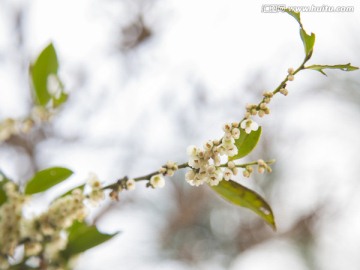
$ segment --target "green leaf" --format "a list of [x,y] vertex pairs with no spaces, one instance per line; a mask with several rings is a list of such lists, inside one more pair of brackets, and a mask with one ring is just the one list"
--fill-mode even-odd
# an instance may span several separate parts
[[25,194],[33,194],[45,191],[55,185],[65,180],[70,177],[73,173],[72,171],[66,168],[58,167],[53,167],[37,172],[33,177],[33,178],[28,181],[25,188]]
[[69,258],[74,255],[78,254],[103,243],[109,240],[113,237],[119,233],[109,234],[104,234],[99,232],[96,226],[90,226],[83,222],[75,222],[69,230],[69,234],[67,247],[62,253],[65,258]]
[[56,108],[58,107],[67,101],[68,97],[68,94],[64,93],[66,92],[61,92],[59,97],[57,98],[53,97],[52,99],[53,103],[53,107]]
[[222,197],[228,201],[236,205],[247,208],[251,210],[257,214],[272,227],[273,230],[276,230],[276,226],[275,221],[271,207],[268,204],[262,197],[255,192],[238,183],[231,180],[227,181],[223,180],[216,186],[212,186],[210,187]]
[[53,74],[56,75],[58,70],[58,66],[59,66],[57,57],[56,52],[52,43],[50,43],[40,54],[34,64],[30,66],[30,72],[32,83],[33,90],[35,95],[35,100],[38,105],[45,106],[49,102],[51,98],[51,94],[48,88],[48,83],[47,83],[49,75]]
[[315,42],[315,34],[313,33],[310,34],[312,35],[308,35],[303,28],[301,29],[300,30],[300,35],[304,45],[304,48],[307,60],[308,58],[309,60],[312,54],[313,50],[313,49]]
[[8,182],[9,181],[4,174],[0,171],[0,181],[1,179],[0,184],[0,206],[4,203],[6,202],[7,198],[6,194],[3,188],[4,184]]
[[306,69],[310,69],[318,71],[324,75],[327,76],[327,74],[322,70],[325,69],[339,69],[343,71],[351,71],[358,70],[359,68],[351,65],[349,62],[348,64],[330,65],[312,65],[304,68]]
[[315,42],[315,34],[313,33],[310,34],[312,35],[308,35],[303,27],[300,16],[300,13],[298,12],[293,11],[290,9],[284,9],[284,11],[296,19],[296,20],[299,24],[300,28],[300,36],[304,46],[305,53],[306,57],[305,55],[306,60],[310,59],[310,58],[312,54]]
[[285,10],[284,8],[284,11],[296,19],[296,20],[299,24],[302,29],[303,27],[301,22],[300,13],[301,12],[296,12],[290,9],[286,8]]
[[244,130],[240,128],[240,135],[239,139],[235,140],[235,146],[236,146],[238,150],[238,154],[229,158],[229,162],[231,160],[236,160],[246,156],[247,155],[255,148],[260,138],[262,130],[260,126],[257,131],[253,131],[249,134],[247,134]]

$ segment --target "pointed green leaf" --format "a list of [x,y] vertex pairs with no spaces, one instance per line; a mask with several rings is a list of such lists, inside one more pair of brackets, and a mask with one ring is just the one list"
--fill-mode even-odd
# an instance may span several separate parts
[[33,178],[28,181],[25,188],[25,194],[33,194],[45,191],[55,185],[65,180],[70,177],[73,173],[72,171],[66,168],[58,167],[53,167],[37,172],[33,177]]
[[296,19],[296,20],[299,24],[300,28],[300,36],[303,43],[306,57],[307,61],[311,56],[313,51],[315,40],[315,34],[313,33],[310,34],[312,35],[308,35],[303,27],[300,16],[300,13],[298,12],[293,11],[290,9],[284,9],[284,11]]
[[48,79],[49,75],[54,74],[56,75],[58,70],[58,61],[57,57],[56,52],[52,43],[50,43],[40,54],[34,64],[30,66],[30,72],[33,90],[34,91],[35,101],[38,105],[44,106],[50,101],[51,97],[48,87]]
[[308,35],[303,28],[301,29],[300,30],[300,35],[304,45],[304,48],[307,60],[308,58],[309,60],[312,54],[315,41],[315,34],[313,33],[310,34],[312,35]]
[[65,258],[69,258],[73,256],[103,243],[109,240],[114,237],[118,233],[110,234],[104,234],[99,232],[96,226],[90,226],[83,222],[75,222],[69,230],[69,234],[67,247],[62,253]]
[[58,107],[67,101],[68,97],[68,94],[64,93],[66,92],[61,92],[59,97],[57,98],[53,97],[52,99],[53,103],[53,107],[56,108]]
[[348,64],[330,65],[312,65],[304,68],[306,69],[310,69],[318,71],[324,75],[327,76],[327,74],[322,70],[327,69],[339,69],[343,71],[351,71],[358,70],[359,68],[351,65],[349,62]]
[[257,214],[265,221],[276,231],[276,226],[275,221],[271,207],[268,204],[262,197],[255,192],[238,183],[231,180],[227,181],[223,180],[216,186],[211,186],[212,189],[222,197],[228,201],[236,205],[247,208],[251,210]]
[[284,8],[284,11],[296,19],[296,20],[299,24],[302,29],[303,27],[301,22],[300,13],[301,12],[296,12],[290,9],[286,8],[285,10]]
[[239,139],[235,140],[235,144],[238,150],[238,151],[237,155],[230,157],[229,156],[229,161],[232,160],[236,160],[246,156],[247,155],[255,148],[260,138],[262,130],[260,126],[257,131],[253,131],[249,134],[247,134],[244,130],[240,128],[240,135]]

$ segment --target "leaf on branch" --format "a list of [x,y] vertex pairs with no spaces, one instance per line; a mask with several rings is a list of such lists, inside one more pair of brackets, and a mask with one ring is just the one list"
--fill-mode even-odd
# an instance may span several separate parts
[[[68,95],[64,92],[63,85],[58,76],[58,71],[59,65],[57,55],[54,47],[51,42],[40,54],[36,60],[35,63],[30,66],[30,74],[35,101],[39,105],[45,107],[52,100],[52,106],[55,108],[59,106],[64,103],[67,99]],[[56,89],[49,89],[54,87]]]
[[304,28],[303,27],[300,16],[300,12],[296,12],[288,8],[284,9],[284,11],[296,19],[297,23],[298,22],[300,26],[300,28]]
[[307,34],[304,29],[300,29],[300,35],[303,42],[306,56],[307,59],[310,59],[311,55],[312,55],[313,49],[315,42],[315,34],[313,33],[310,35]]
[[253,191],[238,183],[231,180],[227,181],[223,180],[216,186],[211,186],[212,189],[222,197],[228,201],[236,205],[247,208],[251,210],[257,214],[265,221],[270,225],[273,230],[276,230],[276,226],[275,221],[271,207],[268,204],[260,195]]
[[229,156],[229,161],[232,160],[236,160],[246,156],[247,155],[255,148],[260,138],[262,130],[260,126],[257,131],[253,131],[249,134],[248,134],[242,129],[240,129],[240,135],[239,139],[235,140],[235,146],[237,147],[238,151],[237,155],[230,157]]
[[62,104],[66,102],[68,98],[68,94],[64,92],[61,92],[59,96],[60,97],[53,97],[52,99],[53,103],[53,107],[56,108],[60,106]]
[[50,188],[57,184],[58,184],[63,181],[70,177],[73,173],[72,171],[66,168],[58,167],[53,167],[37,172],[33,177],[33,178],[28,181],[25,188],[25,194],[29,195],[45,191]]
[[96,226],[91,226],[83,222],[75,222],[69,229],[68,243],[66,249],[62,252],[63,256],[67,259],[73,256],[103,243],[109,240],[119,233],[109,234],[104,234],[99,232]]
[[305,57],[307,60],[310,59],[310,58],[312,54],[315,42],[315,34],[313,33],[310,34],[312,35],[307,34],[304,28],[303,27],[300,16],[300,12],[296,12],[290,9],[287,8],[283,10],[296,19],[300,26],[300,36],[304,46],[305,53]]
[[48,88],[48,78],[50,74],[57,75],[59,65],[55,49],[51,42],[40,54],[34,64],[30,65],[30,73],[32,81],[32,84],[35,96],[35,100],[39,105],[44,106],[50,101],[51,97],[50,92]]
[[358,70],[359,68],[351,65],[349,62],[348,64],[330,65],[312,65],[304,68],[306,69],[310,69],[318,71],[324,75],[327,76],[327,74],[322,70],[327,69],[338,69],[344,71],[351,71]]

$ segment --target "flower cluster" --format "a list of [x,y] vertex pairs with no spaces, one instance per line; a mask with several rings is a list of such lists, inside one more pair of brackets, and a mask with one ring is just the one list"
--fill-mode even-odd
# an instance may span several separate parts
[[0,255],[3,254],[13,256],[15,249],[19,242],[21,234],[21,224],[20,224],[22,213],[22,208],[25,201],[25,197],[19,193],[16,185],[11,182],[6,182],[3,186],[7,199],[7,201],[1,205],[0,210]]
[[271,168],[264,160],[260,159],[257,161],[258,167],[258,172],[260,173],[264,173],[265,171],[265,170],[270,173],[272,172],[272,169]]
[[[189,146],[187,150],[189,157],[188,165],[193,169],[188,171],[185,176],[188,183],[194,186],[199,186],[205,183],[212,185],[218,185],[223,179],[230,180],[233,175],[237,174],[237,169],[232,161],[227,168],[221,167],[220,168],[221,162],[220,156],[225,155],[228,157],[234,156],[239,152],[235,144],[235,140],[240,138],[240,124],[237,122],[232,123],[228,123],[223,126],[224,135],[221,140],[210,140],[206,142],[202,148],[194,146]],[[242,129],[244,126],[243,121],[241,124]],[[249,129],[255,129],[254,125]]]
[[32,130],[34,126],[43,122],[49,121],[54,113],[54,112],[49,109],[43,107],[37,106],[32,109],[30,116],[23,119],[16,120],[11,118],[6,119],[0,123],[0,143],[5,141],[15,135],[27,134]]
[[178,166],[175,162],[169,161],[168,161],[165,166],[161,167],[158,172],[163,175],[166,176],[173,176],[176,171],[178,170]]
[[253,171],[253,168],[249,165],[247,166],[246,166],[244,171],[243,172],[243,176],[247,178],[249,178],[251,175]]
[[18,135],[22,133],[28,133],[34,125],[34,121],[30,118],[27,118],[23,120],[15,120],[10,118],[6,118],[1,124],[0,122],[0,143],[7,140],[12,136],[14,135]]
[[[295,77],[294,76],[294,72],[295,72],[293,68],[290,67],[288,70],[288,75],[287,77],[288,81],[293,81]],[[288,90],[286,88],[286,84],[282,86],[279,90],[279,92],[285,96],[289,95],[288,94]]]

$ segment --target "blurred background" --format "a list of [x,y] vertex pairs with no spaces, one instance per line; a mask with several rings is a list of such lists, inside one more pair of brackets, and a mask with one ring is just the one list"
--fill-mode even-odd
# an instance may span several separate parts
[[[51,0],[0,0],[0,119],[27,116],[32,106],[27,69],[29,64],[49,42],[53,42],[59,56],[61,77],[71,97],[52,122],[22,141],[12,140],[0,145],[0,168],[10,177],[20,183],[25,181],[37,170],[56,165],[68,167],[76,173],[69,181],[38,200],[50,201],[54,194],[82,182],[90,172],[95,172],[106,185],[125,175],[135,177],[154,171],[168,160],[183,162],[187,160],[185,148],[190,144],[201,145],[206,140],[220,137],[223,123],[242,119],[246,103],[259,102],[263,90],[273,90],[285,76],[288,68],[299,66],[304,54],[296,21],[284,13],[261,13],[262,4],[275,4],[267,0],[246,2],[231,0],[226,1],[98,0],[59,1]],[[117,237],[80,257],[76,270],[115,269],[245,269],[249,270],[268,269],[317,270],[360,269],[360,199],[359,168],[360,132],[359,122],[360,110],[360,72],[328,71],[328,78],[315,71],[303,71],[288,85],[289,96],[276,96],[271,105],[271,116],[257,121],[263,126],[263,135],[257,149],[246,160],[276,158],[272,174],[261,175],[255,174],[249,179],[238,177],[238,181],[262,194],[272,206],[279,230],[275,233],[258,217],[250,211],[233,206],[219,198],[207,187],[192,188],[184,180],[184,171],[168,180],[164,189],[150,190],[140,183],[134,192],[123,192],[118,203],[106,201],[89,217],[104,232],[122,231]],[[302,13],[302,19],[305,29],[316,34],[315,50],[311,64],[360,64],[360,4],[356,1],[328,1],[320,4],[354,6],[353,13]],[[301,1],[301,5],[321,5],[310,1]]]

